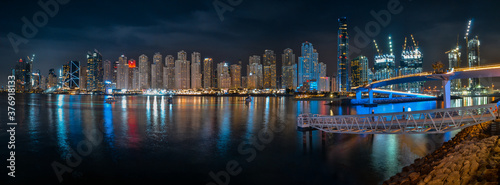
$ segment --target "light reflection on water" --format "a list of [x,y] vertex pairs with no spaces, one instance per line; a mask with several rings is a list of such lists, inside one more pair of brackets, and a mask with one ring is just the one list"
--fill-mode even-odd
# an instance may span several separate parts
[[[244,169],[241,175],[231,179],[232,184],[265,184],[309,182],[304,180],[303,176],[314,177],[310,183],[355,184],[376,184],[399,172],[402,167],[412,163],[414,159],[426,155],[454,136],[458,131],[450,133],[433,135],[363,135],[329,134],[318,131],[300,132],[296,130],[296,115],[303,113],[330,115],[365,114],[388,112],[400,112],[404,108],[414,111],[443,107],[441,102],[420,102],[384,105],[374,108],[367,108],[360,106],[328,106],[325,101],[295,101],[285,97],[253,97],[253,101],[247,105],[242,97],[174,97],[174,104],[168,104],[165,96],[127,96],[115,97],[118,101],[112,104],[104,103],[105,96],[33,95],[26,95],[19,99],[18,110],[29,110],[29,114],[23,115],[25,123],[18,129],[18,136],[31,139],[20,141],[19,146],[20,153],[25,153],[26,162],[39,165],[36,169],[45,169],[46,172],[26,171],[29,175],[37,174],[51,182],[55,181],[50,164],[53,160],[64,161],[66,155],[81,141],[86,139],[82,133],[102,126],[103,141],[82,163],[88,164],[77,168],[88,178],[98,177],[101,173],[133,180],[135,176],[146,177],[150,179],[167,178],[174,181],[184,180],[195,183],[207,183],[210,179],[208,172],[224,169],[228,160],[236,160],[241,162]],[[283,132],[274,134],[274,139],[261,151],[257,151],[255,161],[245,164],[248,155],[238,154],[238,146],[242,143],[256,144],[255,138],[260,130],[272,130],[280,125],[287,126]],[[452,101],[452,107],[488,103],[489,98],[465,98]],[[160,174],[176,174],[167,177]],[[4,133],[0,137],[7,137]]]

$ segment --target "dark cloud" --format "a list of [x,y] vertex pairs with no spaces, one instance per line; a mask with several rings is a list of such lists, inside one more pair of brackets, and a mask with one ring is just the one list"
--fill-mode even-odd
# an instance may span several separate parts
[[[7,37],[9,31],[21,35],[22,17],[32,18],[33,14],[41,10],[35,1],[15,1],[1,2],[0,11],[2,27],[0,31],[0,60],[7,66],[0,69],[0,73],[6,76],[19,58],[35,53],[37,57],[34,69],[40,69],[45,76],[50,68],[58,68],[70,60],[85,61],[86,52],[95,48],[100,51],[105,59],[114,61],[122,54],[137,59],[139,55],[145,54],[151,57],[156,52],[160,52],[164,55],[174,55],[181,50],[189,52],[198,51],[205,57],[213,57],[216,62],[226,61],[247,63],[250,55],[262,55],[265,49],[275,50],[280,64],[282,51],[286,48],[292,48],[299,57],[301,42],[310,41],[319,51],[320,61],[327,63],[329,75],[333,75],[336,67],[337,17],[348,16],[351,39],[355,36],[354,27],[364,28],[367,23],[375,20],[369,12],[387,9],[388,1],[328,1],[324,0],[306,1],[283,1],[245,0],[233,10],[224,13],[224,21],[220,21],[211,1],[164,1],[160,0],[146,1],[80,1],[74,0],[61,6],[58,14],[49,20],[48,24],[40,29],[37,35],[26,44],[19,47],[19,53],[15,53]],[[497,63],[500,59],[496,54],[500,42],[500,18],[497,12],[500,2],[496,1],[457,1],[401,0],[402,12],[391,17],[391,22],[375,38],[384,51],[388,49],[387,36],[392,35],[397,59],[406,36],[414,35],[424,53],[424,70],[431,70],[431,63],[440,60],[446,64],[447,59],[444,53],[456,45],[457,34],[460,35],[460,45],[464,45],[463,37],[467,20],[471,17],[475,19],[471,35],[478,35],[481,41],[481,58],[483,63]],[[371,59],[375,54],[373,43],[361,49],[361,53]],[[6,78],[1,77],[0,82],[5,85]]]

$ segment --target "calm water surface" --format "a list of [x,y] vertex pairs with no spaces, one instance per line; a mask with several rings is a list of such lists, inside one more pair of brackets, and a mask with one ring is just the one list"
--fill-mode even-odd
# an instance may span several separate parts
[[[111,104],[102,103],[106,96],[30,95],[17,95],[17,113],[18,125],[16,135],[16,179],[1,177],[5,181],[18,184],[60,184],[51,164],[59,163],[70,168],[72,173],[64,173],[62,184],[89,184],[106,183],[139,184],[144,182],[152,184],[205,184],[216,181],[209,174],[226,170],[227,164],[236,162],[241,169],[240,174],[228,176],[231,184],[379,184],[418,158],[430,153],[458,132],[434,135],[365,135],[329,134],[318,131],[300,132],[296,130],[296,116],[302,113],[311,113],[327,115],[370,114],[372,109],[359,106],[329,106],[323,101],[297,101],[284,97],[254,97],[254,101],[247,106],[242,97],[174,97],[174,105],[168,104],[164,96],[128,96],[116,97],[118,102]],[[403,106],[411,107],[412,111],[440,108],[443,103],[433,101],[399,104],[380,105],[374,109],[376,113],[401,111]],[[454,106],[472,105],[488,103],[491,99],[482,98],[468,98],[452,102]],[[0,141],[8,142],[7,126],[0,124]],[[1,159],[7,159],[7,149],[3,147],[0,154]],[[6,107],[6,95],[2,94],[0,102]],[[1,114],[0,119],[6,122],[6,114]],[[94,141],[96,145],[84,145]],[[259,137],[259,133],[267,133]]]

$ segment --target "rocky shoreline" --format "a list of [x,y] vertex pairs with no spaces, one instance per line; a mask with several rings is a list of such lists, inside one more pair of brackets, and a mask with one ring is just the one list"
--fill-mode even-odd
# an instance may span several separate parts
[[427,184],[431,185],[444,184],[483,184],[487,185],[492,184],[500,184],[498,179],[500,166],[500,139],[496,136],[491,136],[485,133],[484,128],[488,128],[492,122],[487,122],[481,124],[466,128],[457,134],[452,140],[445,142],[442,146],[432,153],[424,157],[415,160],[414,163],[403,168],[402,171],[383,183],[385,185],[401,184],[414,185],[422,185]]

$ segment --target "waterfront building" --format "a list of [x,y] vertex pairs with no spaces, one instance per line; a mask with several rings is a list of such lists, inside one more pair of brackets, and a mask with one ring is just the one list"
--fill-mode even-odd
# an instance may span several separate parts
[[[449,66],[449,71],[451,71],[457,68],[460,68],[461,62],[461,53],[460,48],[458,45],[457,47],[451,50],[446,52],[447,56],[448,54]],[[461,79],[455,79],[451,81],[451,90],[453,90],[456,92],[460,90],[462,86],[462,84]]]
[[191,88],[196,90],[197,89],[201,89],[202,87],[202,83],[201,64],[201,54],[198,52],[194,52],[192,53],[191,62]]
[[337,88],[339,92],[345,92],[350,91],[350,84],[349,73],[350,67],[348,55],[349,55],[349,36],[347,30],[347,19],[346,17],[342,17],[338,19],[339,26],[338,35],[338,41],[337,64],[337,80],[338,88]]
[[285,89],[291,89],[295,90],[297,87],[297,65],[295,61],[295,54],[294,54],[292,49],[288,48],[283,51],[282,58],[282,74],[281,87]]
[[[80,90],[85,91],[87,90],[87,75],[88,77],[87,72],[88,74],[87,66],[80,66],[80,71],[79,84]],[[46,79],[49,80],[49,79],[50,78]],[[48,86],[47,88],[49,88]],[[50,77],[50,74],[49,75]]]
[[247,67],[247,76],[248,84],[247,82],[248,87],[246,88],[251,89],[259,89],[263,88],[263,76],[262,65],[260,62],[260,57],[261,56],[255,55],[249,57],[249,64]]
[[132,59],[131,58],[128,62],[128,78],[127,89],[132,89],[137,90],[135,89],[134,88],[134,72],[137,67],[137,63],[136,60]]
[[213,87],[212,85],[213,67],[213,59],[211,58],[205,58],[203,62],[203,73],[202,78],[203,76],[203,88],[208,89],[212,88]]
[[[167,55],[165,58],[165,66],[167,71],[166,74],[167,75],[166,79],[167,81],[165,82],[164,80],[164,85],[166,89],[172,90],[175,89],[175,60],[173,56],[171,55]],[[165,71],[164,74],[165,76]]]
[[317,90],[317,83],[319,79],[319,71],[320,69],[318,61],[318,54],[311,43],[307,42],[306,42],[302,44],[301,51],[301,57],[299,57],[298,72],[298,88],[300,88],[306,84],[307,84],[307,88],[303,88],[303,89],[312,90]]
[[[480,60],[480,40],[479,42],[477,35],[476,37],[468,41],[468,67],[477,67],[481,65]],[[469,89],[473,89],[480,88],[480,82],[479,78],[469,78]]]
[[113,78],[113,64],[110,60],[107,60],[103,61],[103,81],[106,82],[112,82]]
[[[54,69],[53,68],[49,70],[49,73],[47,77],[47,89],[55,87],[57,87],[57,80],[58,78],[56,74]],[[85,82],[86,84],[86,81],[82,81]]]
[[230,70],[231,84],[231,88],[233,89],[237,89],[241,88],[241,65],[237,64],[234,64],[230,66]]
[[129,74],[129,70],[127,58],[125,55],[121,55],[119,58],[117,68],[117,80],[116,87],[118,89],[126,89],[128,88]]
[[370,80],[369,75],[371,71],[369,68],[368,62],[368,58],[365,56],[363,56],[362,55],[357,57],[351,61],[351,78],[350,76],[351,82],[351,87],[355,87],[365,85],[371,82],[371,78]]
[[163,67],[162,56],[158,51],[153,57],[153,63],[151,69],[151,88],[154,89],[162,89],[163,85]]
[[268,89],[275,89],[277,88],[276,81],[276,56],[273,50],[265,50],[265,52],[263,56],[263,65],[264,73],[263,88]]
[[190,62],[186,60],[186,55],[184,51],[182,51],[178,53],[178,60],[175,61],[175,85],[176,89],[181,90],[186,89],[190,89],[190,75],[191,77],[190,68]]
[[241,79],[241,87],[243,88],[247,88],[248,87],[247,80],[247,76],[242,76]]
[[[384,54],[380,53],[377,45],[375,41],[374,41],[377,48],[377,51],[379,54],[375,56],[375,62],[374,66],[375,70],[375,78],[377,81],[386,79],[396,77],[395,58],[392,47],[392,38],[393,37],[389,36],[389,44],[390,48],[389,51],[391,51],[387,54]],[[384,88],[386,89],[391,89],[394,87],[391,85],[386,87]]]
[[80,62],[78,61],[70,61],[69,63],[68,61],[69,67],[68,77],[66,80],[67,85],[68,83],[68,88],[73,89],[79,89],[80,87]]
[[[420,50],[420,49],[414,40],[412,34],[412,39],[415,47],[406,47],[406,38],[405,43],[401,56],[401,60],[399,70],[399,74],[400,76],[416,74],[423,72],[423,55]],[[411,82],[407,83],[399,84],[399,90],[401,91],[415,93],[423,93],[423,88],[424,82]]]
[[229,66],[227,62],[223,62],[218,64],[217,65],[217,77],[218,82],[217,82],[219,90],[220,89],[227,89],[231,88],[231,77],[229,73]]
[[139,80],[140,88],[138,89],[149,89],[150,87],[150,83],[151,65],[146,55],[142,54],[139,58],[139,71],[140,75]]
[[93,52],[88,52],[87,57],[87,91],[102,91],[104,87],[103,78],[103,71],[102,56],[95,48]]

